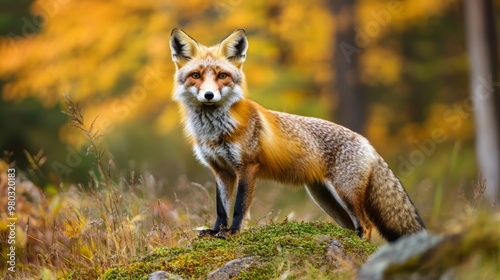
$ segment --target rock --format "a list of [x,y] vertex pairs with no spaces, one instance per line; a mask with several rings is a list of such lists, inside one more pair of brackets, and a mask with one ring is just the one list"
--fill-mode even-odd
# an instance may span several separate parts
[[425,231],[406,236],[393,243],[389,243],[380,248],[377,252],[373,254],[370,258],[361,268],[358,275],[358,280],[400,279],[449,279],[450,272],[442,271],[440,274],[435,271],[427,271],[425,272],[420,269],[422,262],[429,258],[426,256],[439,246],[442,245],[445,238],[439,235],[432,235]]
[[325,257],[326,261],[327,261],[333,264],[336,268],[344,266],[351,267],[355,266],[351,258],[347,253],[343,247],[340,241],[336,239],[332,239],[326,248]]
[[177,275],[168,273],[169,272],[163,271],[157,271],[148,275],[148,280],[183,280],[183,278]]
[[237,276],[244,270],[256,265],[260,263],[255,257],[251,256],[243,256],[243,257],[233,260],[227,263],[223,266],[215,270],[208,274],[207,280],[222,280],[231,279]]

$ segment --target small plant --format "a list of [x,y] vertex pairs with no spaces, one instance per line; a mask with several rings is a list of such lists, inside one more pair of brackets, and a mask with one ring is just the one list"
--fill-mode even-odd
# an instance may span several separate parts
[[99,116],[96,116],[91,123],[89,127],[85,124],[83,113],[83,111],[78,102],[75,103],[66,95],[63,96],[66,98],[65,103],[68,109],[62,113],[68,115],[71,119],[70,125],[79,129],[85,134],[90,144],[87,150],[87,154],[92,154],[97,163],[98,166],[101,173],[104,177],[106,181],[106,185],[110,184],[109,177],[110,179],[110,168],[111,164],[108,165],[108,171],[106,172],[102,162],[103,157],[105,153],[105,149],[99,149],[96,144],[97,140],[104,136],[98,129],[95,129],[95,125],[97,120]]

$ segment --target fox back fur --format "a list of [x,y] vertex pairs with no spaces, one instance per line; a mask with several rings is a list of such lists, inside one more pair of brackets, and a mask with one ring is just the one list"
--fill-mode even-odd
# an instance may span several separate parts
[[[387,164],[364,137],[342,126],[324,120],[268,110],[247,98],[245,77],[242,68],[248,46],[246,34],[242,29],[236,30],[216,46],[208,47],[201,45],[180,29],[173,29],[171,36],[170,45],[175,68],[173,99],[178,102],[184,121],[186,134],[192,143],[194,152],[200,162],[211,169],[216,179],[216,198],[217,218],[213,229],[200,232],[200,236],[212,236],[225,237],[240,231],[243,219],[251,204],[256,178],[270,179],[295,186],[304,186],[314,202],[343,227],[358,231],[359,235],[369,238],[373,224],[387,240],[393,241],[404,235],[422,231],[425,227],[416,209],[399,180],[389,168]],[[236,190],[236,195],[232,222],[229,227],[230,200]]]

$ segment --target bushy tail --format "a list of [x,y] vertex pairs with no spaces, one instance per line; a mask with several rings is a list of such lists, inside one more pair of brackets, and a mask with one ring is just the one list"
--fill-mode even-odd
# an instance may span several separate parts
[[386,162],[379,156],[377,163],[372,172],[365,198],[366,214],[382,235],[389,241],[395,241],[401,236],[425,230],[425,227],[416,208],[403,187],[400,181],[389,168]]

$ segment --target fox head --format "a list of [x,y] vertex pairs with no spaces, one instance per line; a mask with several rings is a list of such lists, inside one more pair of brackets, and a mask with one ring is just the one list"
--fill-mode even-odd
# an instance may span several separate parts
[[236,30],[218,44],[214,46],[208,47],[199,44],[181,29],[175,28],[171,34],[170,45],[173,61],[176,66],[176,72],[174,78],[175,87],[173,96],[174,100],[180,101],[188,106],[201,107],[208,106],[212,106],[216,107],[233,104],[244,97],[245,85],[245,79],[242,69],[242,65],[245,60],[248,43],[245,31],[241,29]]

